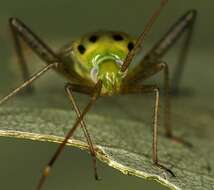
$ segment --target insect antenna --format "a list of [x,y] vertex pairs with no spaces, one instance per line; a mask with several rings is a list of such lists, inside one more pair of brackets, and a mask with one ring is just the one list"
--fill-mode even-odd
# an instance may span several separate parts
[[160,6],[156,9],[150,18],[145,27],[143,31],[139,37],[138,38],[135,44],[133,49],[130,51],[126,57],[126,58],[122,66],[121,67],[121,71],[124,72],[125,72],[125,71],[128,67],[136,53],[137,53],[138,49],[142,44],[144,42],[145,38],[151,29],[153,25],[157,19],[161,12],[164,6],[167,4],[168,0],[161,0]]

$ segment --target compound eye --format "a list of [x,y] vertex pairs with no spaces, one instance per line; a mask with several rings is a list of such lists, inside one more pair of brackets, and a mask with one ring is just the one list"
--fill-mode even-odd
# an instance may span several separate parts
[[129,42],[127,46],[129,51],[131,51],[134,47],[134,43],[133,42]]
[[115,41],[120,41],[124,40],[123,36],[119,34],[115,34],[112,36]]
[[84,46],[81,44],[79,46],[78,44],[78,48],[77,46],[79,52],[81,53],[79,54],[84,54],[86,50]]
[[94,43],[98,40],[98,36],[94,35],[92,35],[91,37],[90,35],[89,41],[93,43]]

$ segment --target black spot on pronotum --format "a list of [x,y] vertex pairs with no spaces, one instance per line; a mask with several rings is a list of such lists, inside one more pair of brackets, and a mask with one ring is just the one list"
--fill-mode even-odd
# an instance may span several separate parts
[[127,48],[128,46],[128,50],[131,51],[134,47],[134,43],[133,42],[129,42]]
[[122,36],[119,34],[115,34],[112,36],[115,41],[122,41],[123,40],[123,36]]
[[91,37],[90,35],[89,41],[93,43],[94,43],[98,40],[98,36],[94,35],[92,35]]
[[86,50],[84,46],[82,45],[78,45],[78,47],[77,47],[79,52],[82,54],[84,54],[84,53]]

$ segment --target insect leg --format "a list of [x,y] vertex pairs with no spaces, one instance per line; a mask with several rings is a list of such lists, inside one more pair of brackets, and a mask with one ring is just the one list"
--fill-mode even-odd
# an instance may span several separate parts
[[164,115],[165,129],[165,133],[167,137],[171,137],[173,136],[172,134],[171,117],[171,105],[170,88],[169,71],[167,63],[163,62],[162,62],[158,64],[160,65],[156,65],[162,70],[163,70],[164,74],[164,104],[165,102],[164,111],[165,112]]
[[[26,61],[24,57],[21,44],[20,39],[19,39],[17,34],[18,34],[14,28],[10,21],[9,20],[9,24],[12,36],[14,43],[16,53],[17,57],[17,60],[21,70],[22,77],[24,81],[28,79],[30,75],[29,72],[29,70],[27,66]],[[34,90],[33,89],[32,85],[29,85],[26,89],[27,92],[30,93]]]
[[13,96],[17,94],[20,91],[31,84],[33,83],[31,82],[33,82],[40,77],[46,72],[50,69],[55,67],[55,69],[58,65],[58,63],[52,63],[50,64],[49,64],[44,67],[39,71],[33,75],[23,83],[19,86],[13,90],[7,95],[5,96],[1,99],[0,100],[0,105],[7,101],[8,100]]
[[[13,17],[9,19],[9,24],[14,42],[16,52],[18,60],[21,70],[24,81],[26,81],[29,77],[29,71],[26,62],[21,44],[21,39],[38,55],[41,59],[48,63],[59,62],[59,60],[57,56],[37,35],[33,33],[31,29],[30,29],[20,20]],[[32,92],[33,87],[30,84],[27,89],[27,92]]]
[[165,110],[164,118],[165,124],[165,133],[167,137],[175,141],[183,144],[189,147],[192,147],[192,144],[187,141],[182,139],[182,138],[175,136],[172,131],[171,116],[171,95],[170,97],[171,90],[170,86],[169,71],[168,64],[165,62],[160,62],[158,66],[163,70],[164,74],[164,92]]
[[166,136],[176,142],[182,143],[183,144],[189,147],[192,147],[192,144],[186,141],[181,138],[174,135],[172,131],[171,116],[171,98],[170,93],[171,89],[170,86],[169,71],[168,64],[165,62],[159,62],[159,64],[155,65],[154,64],[153,70],[157,72],[159,71],[163,71],[164,77],[164,104],[165,102],[164,111],[164,120],[165,132]]
[[129,72],[125,80],[129,83],[135,83],[144,79],[147,71],[144,67],[148,67],[151,64],[158,64],[159,62],[162,58],[168,51],[177,41],[182,35],[186,30],[187,34],[182,48],[179,57],[173,76],[172,84],[174,94],[178,93],[179,89],[179,85],[188,53],[189,47],[191,42],[194,26],[196,19],[197,14],[196,10],[190,10],[184,14],[181,18],[179,18],[177,22],[173,25],[171,27],[168,31],[153,47],[145,56],[142,60],[134,69]]
[[[86,87],[69,83],[65,85],[65,88],[66,92],[70,100],[77,115],[78,118],[79,116],[80,118],[81,114],[79,107],[76,102],[74,98],[73,91],[75,91],[75,90],[83,93],[86,94],[90,93],[90,96],[93,92],[93,88],[89,87],[86,88]],[[97,181],[98,177],[96,163],[96,154],[95,149],[92,142],[90,135],[88,131],[84,120],[83,119],[80,123],[84,133],[86,139],[88,144],[90,153],[92,158],[93,165],[95,178]]]
[[101,90],[102,86],[102,82],[100,81],[98,81],[95,86],[94,89],[94,91],[90,101],[86,106],[81,114],[77,119],[73,126],[69,131],[63,141],[58,147],[56,151],[51,159],[48,163],[46,167],[44,169],[42,173],[42,175],[39,181],[37,188],[37,190],[41,190],[42,187],[49,174],[52,167],[58,157],[61,153],[65,146],[67,142],[72,136],[75,131],[83,119],[84,117],[93,105],[97,99],[100,95]]
[[[175,141],[183,144],[189,147],[193,146],[188,142],[180,138],[175,136],[172,131],[171,116],[171,95],[170,97],[171,92],[171,88],[169,74],[169,70],[167,62],[159,61],[154,63],[150,62],[149,63],[145,65],[144,69],[141,74],[142,76],[142,80],[144,80],[150,77],[159,72],[163,71],[164,81],[164,105],[165,103],[164,110],[164,121],[165,133],[167,137]],[[124,82],[124,86],[130,86],[134,84],[128,82],[127,80],[125,84]]]
[[152,48],[151,52],[152,56],[154,56],[159,59],[161,59],[176,42],[181,36],[185,31],[187,32],[184,40],[183,47],[182,47],[178,58],[178,62],[175,68],[174,75],[173,73],[172,85],[174,94],[177,94],[179,91],[179,85],[186,61],[189,49],[193,34],[193,31],[195,24],[197,14],[197,10],[189,10],[180,18],[178,20],[169,30],[157,44]]
[[195,22],[197,13],[195,10],[194,15],[192,19],[192,22],[190,22],[189,27],[184,40],[183,47],[181,47],[180,53],[178,57],[178,61],[176,65],[175,69],[172,76],[172,91],[174,95],[177,95],[179,92],[179,88],[181,80],[182,75],[184,71],[184,66],[185,66],[191,43],[194,30]]
[[158,138],[157,134],[158,134],[159,111],[159,107],[160,97],[159,88],[155,85],[143,85],[139,86],[132,86],[124,87],[121,92],[122,94],[137,93],[154,93],[155,95],[154,115],[153,118],[153,135],[152,152],[152,159],[154,164],[160,168],[165,170],[171,174],[173,176],[175,176],[173,172],[171,170],[164,166],[159,163],[158,156],[158,151],[157,146]]

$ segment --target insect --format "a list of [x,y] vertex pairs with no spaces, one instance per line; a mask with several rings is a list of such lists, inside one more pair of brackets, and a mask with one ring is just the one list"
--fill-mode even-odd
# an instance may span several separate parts
[[[160,72],[163,72],[164,78],[165,126],[166,136],[174,140],[183,142],[173,135],[170,122],[170,94],[169,73],[168,64],[161,60],[166,53],[186,30],[186,36],[176,69],[173,81],[174,93],[178,92],[180,80],[190,44],[197,13],[195,10],[190,10],[185,13],[152,48],[135,67],[129,68],[130,64],[142,45],[146,36],[168,0],[161,0],[160,6],[153,13],[140,36],[136,39],[123,32],[106,31],[87,34],[63,47],[57,54],[29,28],[20,20],[16,18],[10,18],[9,22],[17,54],[23,77],[25,82],[5,96],[0,101],[0,105],[25,88],[29,92],[33,90],[32,83],[47,72],[48,70],[52,69],[65,77],[68,82],[65,86],[66,92],[72,104],[77,115],[77,119],[63,141],[59,146],[55,153],[46,166],[38,183],[37,190],[42,189],[44,183],[53,165],[58,157],[61,153],[69,138],[71,138],[78,126],[81,126],[88,143],[93,165],[95,179],[98,179],[96,164],[96,152],[85,124],[84,117],[88,112],[98,98],[104,96],[110,96],[118,94],[126,94],[147,93],[154,94],[155,97],[154,106],[153,127],[152,158],[154,165],[168,172],[174,177],[173,172],[159,162],[157,151],[157,144],[158,122],[160,95],[159,89],[157,85],[148,85],[142,84],[142,81]],[[30,77],[28,69],[21,46],[20,40],[24,41],[47,65]],[[91,99],[84,109],[81,111],[76,103],[73,92],[83,93],[89,95]]]

